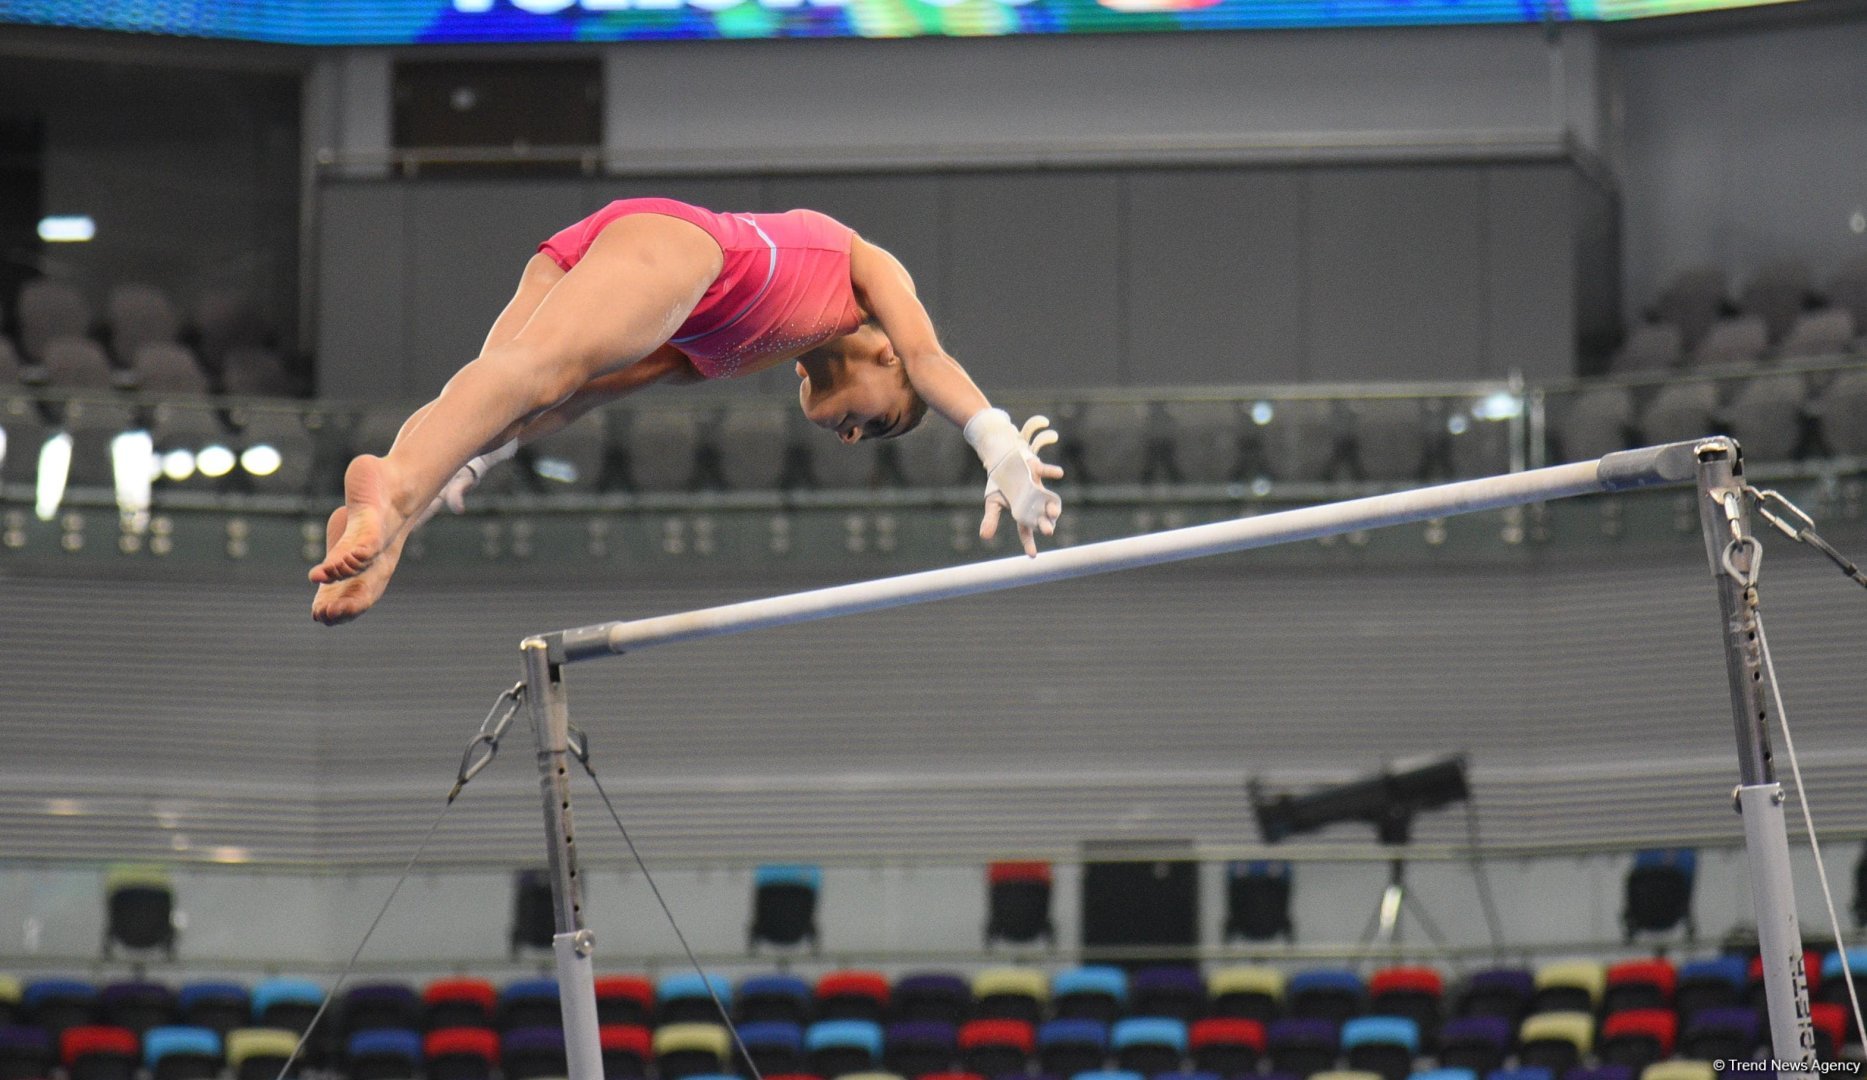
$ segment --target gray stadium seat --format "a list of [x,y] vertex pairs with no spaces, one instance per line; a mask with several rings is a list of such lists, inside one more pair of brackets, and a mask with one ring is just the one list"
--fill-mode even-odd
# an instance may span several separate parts
[[154,286],[143,284],[126,284],[113,289],[105,302],[111,352],[123,362],[132,358],[143,345],[157,343],[174,343],[179,339],[180,319],[167,294]]
[[402,406],[375,406],[366,409],[356,417],[348,433],[349,456],[364,454],[386,454],[392,446],[397,435],[412,411]]
[[[917,429],[896,440],[892,448],[910,486],[922,488],[939,488],[976,485],[983,491],[985,478],[977,457],[966,443],[959,428],[937,415],[930,414]],[[1065,430],[1063,437],[1067,440],[1073,434]]]
[[307,494],[318,456],[315,441],[305,425],[301,414],[286,410],[258,409],[240,413],[235,418],[243,426],[239,442],[242,450],[262,444],[271,446],[280,453],[280,466],[273,474],[251,479],[254,491],[267,494]]
[[1839,268],[1829,282],[1827,293],[1831,303],[1850,312],[1857,331],[1867,333],[1867,254],[1850,259]]
[[1241,437],[1253,423],[1234,401],[1167,403],[1162,410],[1176,468],[1181,482],[1201,484],[1224,483],[1234,479],[1239,466]]
[[1778,357],[1785,360],[1839,357],[1848,352],[1853,345],[1856,325],[1854,317],[1846,308],[1830,307],[1802,313],[1797,319],[1778,351]]
[[0,335],[0,387],[21,385],[22,380],[22,361],[10,339]]
[[160,395],[206,395],[209,389],[206,377],[191,350],[176,342],[148,342],[137,347],[132,355],[134,372],[140,391]]
[[766,402],[744,401],[727,404],[715,430],[722,475],[728,488],[737,491],[773,491],[778,489],[785,469],[786,452],[792,436],[788,415],[800,411]]
[[1609,369],[1616,375],[1627,375],[1669,371],[1679,366],[1683,355],[1683,336],[1678,327],[1664,323],[1643,323],[1633,328],[1610,362]]
[[1696,369],[1733,369],[1753,367],[1760,362],[1768,346],[1768,333],[1764,321],[1756,315],[1743,315],[1717,321],[1691,353],[1691,366]]
[[55,339],[63,337],[82,337],[88,334],[94,319],[94,313],[89,303],[77,288],[67,283],[41,278],[28,283],[20,291],[17,310],[22,350],[25,356],[38,363],[44,363],[46,347]]
[[1298,400],[1278,402],[1276,424],[1281,425],[1284,434],[1274,461],[1273,477],[1279,480],[1308,483],[1365,479],[1357,451],[1356,416],[1351,402],[1343,400]]
[[1453,476],[1464,478],[1496,475],[1510,470],[1512,424],[1505,420],[1486,420],[1474,418],[1469,410],[1464,413],[1468,424],[1462,433],[1449,433]]
[[[809,457],[811,477],[824,489],[845,490],[869,488],[882,482],[883,454],[899,455],[902,443],[864,440],[849,446],[842,445],[833,435],[809,424],[798,410],[788,410],[798,418],[791,425],[793,442]],[[923,419],[923,426],[951,426],[936,415]],[[917,439],[921,434],[918,429],[902,438]]]
[[201,354],[211,369],[223,368],[232,351],[239,348],[263,346],[267,335],[265,325],[254,302],[244,291],[236,289],[214,289],[201,294],[192,310],[193,320],[199,332]]
[[1791,459],[1801,443],[1804,410],[1808,395],[1807,383],[1801,374],[1775,374],[1746,380],[1725,412],[1731,434],[1738,439],[1747,460],[1782,461]]
[[1585,461],[1628,448],[1631,442],[1629,435],[1634,422],[1634,405],[1632,393],[1624,386],[1604,385],[1585,389],[1569,400],[1564,408],[1557,410],[1557,433],[1562,458],[1569,461]]
[[111,444],[116,436],[134,427],[134,413],[128,406],[111,402],[75,401],[65,405],[63,427],[72,437],[73,445],[68,487],[114,487],[115,474]]
[[1426,435],[1420,402],[1416,399],[1395,398],[1391,399],[1370,399],[1353,402],[1350,410],[1354,418],[1354,434],[1363,478],[1375,481],[1414,481],[1419,479],[1426,446]]
[[52,429],[35,403],[27,398],[0,398],[0,427],[5,433],[5,457],[0,462],[0,479],[7,483],[30,484],[36,479],[38,452]]
[[1693,381],[1670,384],[1662,388],[1641,416],[1640,427],[1643,439],[1650,444],[1680,441],[1701,437],[1712,432],[1717,427],[1718,393],[1715,383],[1707,381]]
[[534,471],[539,475],[546,490],[553,492],[592,493],[600,489],[607,452],[606,419],[599,413],[590,413],[580,418],[557,432],[538,440],[527,447]]
[[1741,312],[1763,319],[1770,342],[1779,341],[1787,335],[1813,290],[1813,275],[1806,264],[1795,260],[1777,260],[1759,267],[1744,287],[1738,299],[1738,307]]
[[1719,267],[1703,266],[1685,270],[1676,276],[1662,293],[1652,309],[1655,320],[1680,327],[1684,348],[1692,348],[1719,317],[1725,304],[1726,282],[1724,271]]
[[1077,421],[1075,434],[1080,443],[1084,475],[1074,478],[1079,482],[1098,484],[1130,484],[1142,481],[1147,463],[1147,444],[1151,431],[1150,406],[1146,403],[1098,402],[1086,407]]
[[1867,456],[1867,372],[1849,372],[1839,377],[1827,386],[1813,407],[1822,424],[1822,429],[1830,449],[1837,454],[1845,456]]
[[45,344],[43,356],[48,385],[57,390],[108,390],[116,383],[116,376],[102,347],[88,338],[67,336],[53,339]]
[[624,444],[627,449],[632,485],[637,492],[675,492],[688,490],[694,477],[696,456],[701,444],[701,425],[692,411],[681,409],[637,409],[624,414],[626,425]]
[[259,345],[246,344],[235,346],[226,352],[220,364],[223,391],[228,394],[241,396],[286,397],[295,394],[294,382],[282,359],[275,351]]

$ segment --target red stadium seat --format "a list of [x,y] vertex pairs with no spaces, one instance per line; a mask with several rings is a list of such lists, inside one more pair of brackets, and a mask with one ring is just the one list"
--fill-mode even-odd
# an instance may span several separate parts
[[491,1027],[494,1023],[498,992],[489,980],[463,977],[435,980],[425,988],[422,996],[425,1026],[430,1032],[453,1028]]
[[968,1022],[958,1030],[957,1041],[962,1059],[968,1070],[989,1076],[999,1076],[1024,1072],[1035,1047],[1035,1031],[1033,1025],[1020,1020],[989,1019]]
[[1668,961],[1661,958],[1626,961],[1614,964],[1607,969],[1603,1002],[1603,1013],[1612,1014],[1626,1010],[1671,1007],[1677,982],[1676,968]]
[[595,981],[595,992],[599,1021],[602,1025],[645,1025],[653,1013],[655,999],[654,985],[645,977],[628,975],[599,976]]
[[492,1075],[499,1056],[499,1038],[495,1032],[486,1027],[450,1027],[430,1031],[423,1042],[424,1075],[431,1080],[485,1080]]
[[1188,1043],[1195,1070],[1227,1077],[1255,1074],[1266,1045],[1264,1026],[1256,1020],[1237,1018],[1207,1018],[1195,1022],[1190,1026]]
[[884,1018],[890,998],[890,984],[884,975],[872,971],[840,971],[826,974],[819,979],[815,989],[816,1014],[820,1020],[851,1019],[878,1022]]
[[1596,1052],[1602,1063],[1626,1065],[1638,1072],[1648,1065],[1672,1055],[1678,1032],[1677,1016],[1669,1008],[1640,1008],[1615,1012],[1604,1021]]
[[606,1078],[617,1080],[628,1080],[646,1075],[649,1063],[653,1060],[652,1033],[646,1026],[631,1024],[604,1024],[599,1029],[599,1039]]

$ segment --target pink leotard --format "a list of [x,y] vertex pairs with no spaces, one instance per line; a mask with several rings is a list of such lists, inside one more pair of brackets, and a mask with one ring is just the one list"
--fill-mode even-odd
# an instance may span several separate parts
[[853,231],[822,213],[802,209],[781,213],[717,213],[671,199],[637,198],[616,201],[543,242],[538,249],[568,271],[585,255],[603,228],[623,216],[653,212],[697,224],[717,241],[724,255],[721,272],[670,341],[709,379],[744,375],[853,331],[863,322],[849,276]]

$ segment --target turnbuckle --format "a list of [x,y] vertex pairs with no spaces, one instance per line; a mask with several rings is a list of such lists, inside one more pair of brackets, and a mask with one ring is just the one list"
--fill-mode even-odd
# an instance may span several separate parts
[[447,802],[451,804],[467,783],[492,763],[496,757],[500,741],[510,726],[523,701],[526,685],[521,681],[502,693],[497,699],[482,724],[479,732],[469,743],[464,752],[455,783],[447,796]]

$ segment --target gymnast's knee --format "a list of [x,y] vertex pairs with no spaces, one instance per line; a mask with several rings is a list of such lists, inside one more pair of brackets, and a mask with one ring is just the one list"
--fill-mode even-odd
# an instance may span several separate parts
[[571,350],[555,349],[542,344],[518,339],[482,354],[481,360],[513,373],[520,388],[519,402],[528,413],[548,409],[564,401],[602,371],[602,365]]

